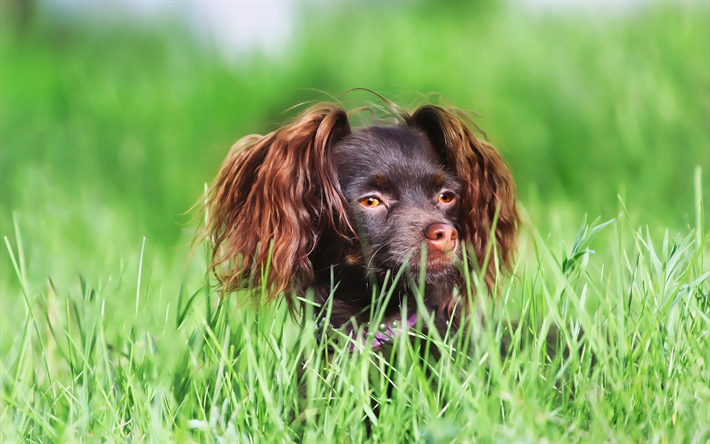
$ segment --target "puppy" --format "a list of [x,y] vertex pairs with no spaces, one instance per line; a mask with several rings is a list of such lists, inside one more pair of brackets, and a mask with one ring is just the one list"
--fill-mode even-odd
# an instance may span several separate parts
[[[453,318],[466,301],[458,301],[455,289],[463,284],[462,267],[486,267],[482,272],[489,287],[494,284],[498,265],[510,267],[519,217],[515,203],[515,186],[508,168],[492,145],[474,136],[475,125],[460,110],[425,104],[410,114],[393,105],[394,124],[380,124],[352,129],[346,111],[335,104],[323,103],[306,110],[290,123],[264,136],[246,136],[232,148],[207,194],[206,207],[209,216],[205,229],[213,244],[212,269],[225,293],[257,284],[265,288],[269,300],[284,295],[293,313],[302,308],[298,301],[311,289],[315,303],[325,306],[332,301],[331,326],[337,327],[368,324],[375,290],[389,284],[392,295],[384,309],[384,321],[372,344],[376,348],[393,336],[393,325],[400,320],[403,300],[408,302],[406,325],[416,322],[416,305],[411,295],[424,271],[424,304],[440,318]],[[395,283],[392,279],[401,269],[404,275]],[[465,248],[469,264],[462,263]]]

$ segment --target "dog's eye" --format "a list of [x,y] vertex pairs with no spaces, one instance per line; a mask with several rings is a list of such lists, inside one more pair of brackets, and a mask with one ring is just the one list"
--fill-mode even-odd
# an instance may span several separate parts
[[455,198],[455,196],[453,194],[449,193],[441,193],[439,197],[439,201],[446,204],[453,202],[453,201]]
[[364,206],[369,208],[373,208],[378,206],[382,203],[381,202],[380,200],[374,197],[368,197],[361,200],[360,199],[360,204]]

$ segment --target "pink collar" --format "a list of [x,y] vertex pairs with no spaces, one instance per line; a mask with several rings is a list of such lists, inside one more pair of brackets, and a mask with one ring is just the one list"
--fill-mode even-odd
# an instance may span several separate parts
[[[407,329],[415,326],[418,319],[415,312],[408,317],[406,326],[402,325],[400,315],[385,323],[380,324],[372,340],[372,347],[373,349],[393,340]],[[352,324],[348,324],[346,331],[349,337],[355,339],[349,344],[350,351],[354,351],[357,344],[361,346],[365,344],[365,340],[368,332],[364,330],[358,339],[354,338],[355,333]]]

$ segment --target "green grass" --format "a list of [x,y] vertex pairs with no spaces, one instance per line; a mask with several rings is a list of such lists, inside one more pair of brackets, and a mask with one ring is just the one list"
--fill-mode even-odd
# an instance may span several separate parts
[[[514,279],[506,280],[493,296],[476,298],[476,314],[469,323],[471,335],[446,338],[401,335],[384,355],[373,353],[368,346],[351,354],[341,333],[333,332],[335,351],[326,359],[324,345],[316,343],[310,315],[302,329],[289,320],[283,305],[254,307],[237,303],[235,296],[221,303],[188,269],[177,297],[166,297],[159,282],[180,275],[174,269],[160,276],[144,265],[142,249],[140,259],[95,282],[83,280],[69,288],[27,281],[22,247],[6,241],[28,310],[2,362],[2,441],[62,442],[86,439],[146,441],[251,442],[255,441],[352,442],[376,441],[399,442],[540,441],[706,442],[710,437],[710,270],[710,232],[703,239],[700,232],[654,238],[622,215],[606,224],[583,224],[573,246],[554,253],[537,232],[526,230]],[[559,329],[558,353],[549,355],[544,337],[551,327]],[[502,338],[511,338],[513,345],[507,354],[500,355]],[[470,353],[459,353],[463,341],[471,341]],[[202,272],[205,266],[197,257],[190,266]],[[484,294],[474,273],[469,281]],[[426,358],[437,348],[441,359]]]
[[[364,441],[369,417],[372,441],[568,441],[703,442],[710,440],[710,254],[700,202],[710,202],[709,116],[710,84],[708,4],[647,4],[627,16],[595,17],[578,13],[531,15],[513,4],[467,3],[303,7],[303,24],[280,56],[255,53],[231,65],[183,31],[178,23],[124,24],[57,17],[42,7],[24,29],[12,23],[12,2],[3,2],[0,31],[1,234],[0,275],[0,442],[116,441]],[[472,326],[474,345],[469,355],[450,351],[457,338],[432,338],[428,346],[444,350],[442,360],[423,359],[426,340],[400,341],[385,359],[368,351],[344,354],[342,344],[326,366],[309,322],[301,328],[288,318],[284,306],[250,307],[231,298],[222,304],[205,286],[205,259],[201,250],[187,262],[195,224],[183,213],[197,200],[231,146],[241,135],[270,131],[290,115],[282,111],[300,102],[323,99],[354,87],[369,87],[405,105],[418,101],[422,92],[439,91],[458,107],[479,111],[478,122],[511,166],[529,222],[523,232],[515,275],[490,298],[478,298],[476,308],[489,321]],[[543,333],[554,326],[572,353],[547,359]],[[613,221],[597,232],[598,222],[575,234],[585,214]],[[497,350],[513,329],[521,343],[502,357]],[[345,96],[350,105],[364,96]],[[692,171],[700,164],[704,179]]]

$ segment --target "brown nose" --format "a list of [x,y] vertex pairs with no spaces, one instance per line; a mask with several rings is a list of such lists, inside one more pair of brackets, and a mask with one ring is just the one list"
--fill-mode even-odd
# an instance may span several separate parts
[[443,252],[449,252],[454,250],[458,234],[455,228],[449,224],[441,223],[430,224],[425,230],[424,233],[427,240],[428,247],[433,250],[437,250]]

